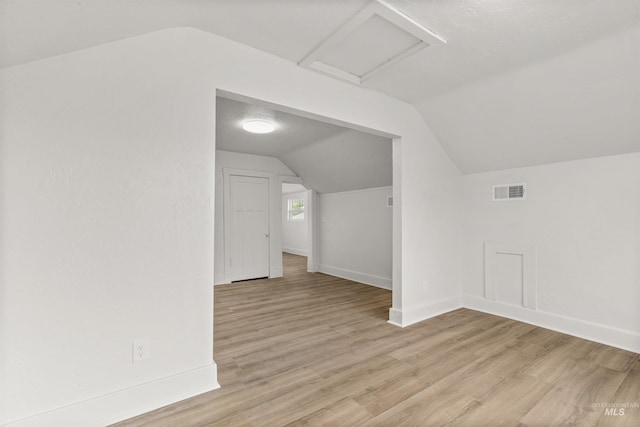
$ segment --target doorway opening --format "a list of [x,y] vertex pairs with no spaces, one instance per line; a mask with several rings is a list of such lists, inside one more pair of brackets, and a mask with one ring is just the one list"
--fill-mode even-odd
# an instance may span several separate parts
[[[216,121],[216,261],[216,285],[261,277],[278,278],[284,274],[283,253],[307,257],[307,271],[324,273],[392,290],[395,276],[399,279],[399,207],[393,207],[389,200],[399,201],[399,188],[394,185],[394,177],[398,177],[399,138],[393,135],[259,100],[219,90],[217,94]],[[250,134],[243,130],[243,123],[248,120],[268,123],[275,131],[271,134]],[[257,187],[267,191],[267,197],[259,196],[263,206],[257,207],[248,201],[240,202],[236,200],[241,194],[251,199]],[[248,187],[233,190],[238,185]]]
[[310,242],[309,233],[309,224],[308,197],[310,190],[298,183],[282,182],[281,188],[282,196],[281,210],[282,214],[282,235],[281,235],[283,258],[283,277],[291,273],[291,264],[299,265],[304,264],[308,271],[308,259]]

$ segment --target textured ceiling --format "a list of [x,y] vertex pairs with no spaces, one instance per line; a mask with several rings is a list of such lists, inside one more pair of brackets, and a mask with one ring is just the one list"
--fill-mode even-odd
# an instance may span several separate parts
[[[633,29],[640,26],[640,0],[386,0],[391,4],[445,38],[448,44],[429,47],[411,57],[389,67],[362,85],[416,105],[440,142],[463,172],[469,172],[523,166],[640,150],[637,146],[640,136],[637,127],[627,121],[637,118],[635,97],[640,73],[640,41]],[[363,0],[0,0],[0,67],[11,66],[169,27],[190,26],[241,42],[297,63],[369,2]],[[574,54],[585,50],[592,53],[591,62]],[[607,40],[619,40],[604,49],[597,48]],[[563,58],[571,58],[577,62],[552,65]],[[522,94],[522,105],[511,98],[510,94]],[[565,89],[575,82],[581,83],[575,91]],[[486,86],[495,88],[495,92],[478,89]],[[625,82],[627,93],[615,81]],[[381,44],[385,40],[371,40],[372,45]],[[613,128],[612,138],[604,137]],[[603,112],[597,106],[607,106]]]
[[414,102],[487,77],[561,54],[627,28],[640,22],[640,0],[455,0],[451,1],[431,0],[394,0],[393,3],[416,19],[437,32],[447,40],[446,45],[426,49],[366,83],[373,88],[410,102]]
[[[64,53],[168,27],[189,26],[212,32],[274,54],[296,63],[369,2],[365,0],[33,0],[0,0],[1,67]],[[638,23],[640,18],[640,0],[387,0],[392,4],[446,39],[448,44],[429,48],[377,75],[365,85],[410,102],[421,100],[429,96],[510,68],[559,54]],[[385,40],[371,40],[375,44]]]
[[0,40],[1,46],[0,66],[4,67],[61,54],[96,45],[170,27],[187,26],[211,32],[275,54],[296,61],[302,58],[317,44],[365,4],[367,0],[0,0]]
[[640,151],[640,26],[637,26],[556,57],[488,78],[418,103],[417,107],[436,136],[464,174],[629,153]]
[[[329,193],[387,186],[392,185],[392,144],[390,139],[346,128],[247,102],[218,97],[216,108],[216,139],[217,149],[235,152],[275,157],[279,159],[303,180],[305,184],[321,193]],[[242,130],[242,121],[252,118],[267,119],[276,124],[275,132],[268,134],[253,134]]]

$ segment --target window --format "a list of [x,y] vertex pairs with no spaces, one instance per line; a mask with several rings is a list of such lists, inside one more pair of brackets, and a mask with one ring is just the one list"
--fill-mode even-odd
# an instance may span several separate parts
[[288,221],[304,221],[304,199],[288,199]]

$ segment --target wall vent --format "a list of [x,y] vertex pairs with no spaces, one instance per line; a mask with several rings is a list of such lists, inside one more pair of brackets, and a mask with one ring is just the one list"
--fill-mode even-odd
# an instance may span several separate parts
[[493,186],[493,201],[526,200],[526,186],[523,182],[518,184],[497,185]]

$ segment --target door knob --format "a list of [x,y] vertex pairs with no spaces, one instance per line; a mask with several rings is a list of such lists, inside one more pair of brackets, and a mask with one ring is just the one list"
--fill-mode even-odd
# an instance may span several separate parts
[[268,238],[269,238],[270,234],[269,236],[269,233],[265,233],[265,237]]

